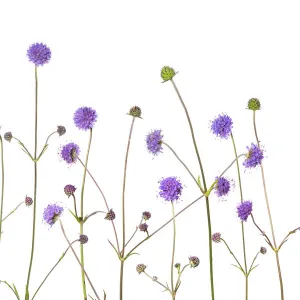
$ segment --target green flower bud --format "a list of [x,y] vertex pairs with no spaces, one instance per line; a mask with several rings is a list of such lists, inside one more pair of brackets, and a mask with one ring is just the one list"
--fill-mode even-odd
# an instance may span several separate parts
[[172,79],[176,74],[173,68],[172,68],[168,66],[164,66],[161,71],[161,77],[164,81],[164,82]]
[[261,107],[259,99],[255,98],[251,98],[248,102],[248,109],[253,110],[253,111],[260,110],[260,106]]
[[133,106],[130,110],[128,114],[134,117],[142,118],[141,117],[141,109],[137,106]]

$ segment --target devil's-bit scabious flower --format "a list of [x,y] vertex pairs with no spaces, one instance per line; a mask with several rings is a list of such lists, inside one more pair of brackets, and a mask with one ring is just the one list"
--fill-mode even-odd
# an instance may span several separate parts
[[218,233],[214,233],[212,236],[212,241],[216,243],[222,242],[221,241],[221,234],[217,232]]
[[25,205],[29,207],[30,206],[32,205],[33,201],[31,197],[26,196],[25,199]]
[[148,225],[145,223],[141,223],[139,226],[139,230],[143,232],[147,232]]
[[173,68],[172,68],[168,66],[164,66],[161,70],[161,77],[164,81],[165,82],[172,79],[176,74]]
[[261,164],[263,157],[264,159],[263,151],[256,145],[252,143],[251,146],[252,147],[247,147],[248,151],[246,158],[243,163],[243,165],[247,168],[255,168],[256,166]]
[[181,265],[180,263],[175,263],[174,267],[179,270]]
[[9,142],[11,142],[11,141],[13,137],[11,132],[6,132],[4,135],[4,139]]
[[147,148],[149,152],[155,155],[162,152],[162,143],[163,135],[161,134],[161,130],[152,130],[146,137],[146,142]]
[[80,129],[85,130],[92,129],[97,120],[98,114],[97,116],[97,112],[93,109],[89,107],[79,107],[74,114],[73,119],[76,127]]
[[255,98],[251,98],[248,102],[248,109],[253,110],[253,111],[260,110],[261,105],[259,99]]
[[70,164],[75,163],[80,152],[80,150],[78,145],[72,142],[62,146],[62,147],[60,151],[60,155],[63,160],[68,164]]
[[79,238],[79,242],[82,244],[86,244],[88,241],[88,237],[86,235],[82,234],[80,234]]
[[261,247],[260,250],[261,255],[262,254],[266,254],[267,250],[265,247]]
[[182,192],[183,187],[180,181],[175,177],[168,177],[163,179],[159,182],[160,184],[159,188],[160,190],[159,195],[167,201],[172,201],[178,200]]
[[76,190],[75,186],[69,184],[65,186],[64,189],[65,194],[69,197],[68,198],[74,194]]
[[57,128],[57,132],[59,135],[60,136],[64,135],[66,132],[66,128],[64,126],[58,125]]
[[227,195],[231,189],[234,185],[233,181],[228,179],[225,177],[219,177],[221,178],[216,177],[216,180],[218,180],[215,186],[215,192],[217,196],[221,198]]
[[241,221],[247,221],[248,216],[251,214],[252,210],[252,202],[250,201],[244,201],[237,206],[237,210],[238,216],[239,217]]
[[190,258],[189,256],[189,262],[191,267],[194,268],[198,266],[200,262],[199,258],[195,256],[191,256]]
[[37,66],[42,66],[50,61],[51,57],[51,50],[45,44],[41,43],[34,43],[36,44],[32,44],[27,51],[27,55],[30,61],[36,65]]
[[222,114],[217,117],[212,121],[211,122],[211,130],[216,136],[220,138],[227,139],[230,135],[232,131],[233,123],[232,119],[227,115],[226,114]]
[[49,204],[44,210],[43,217],[44,221],[51,226],[56,222],[61,215],[64,209],[60,206],[56,204]]
[[143,264],[138,264],[136,267],[137,272],[140,274],[143,272],[144,272],[144,271],[146,268],[147,267]]
[[141,117],[141,111],[140,107],[136,106],[133,106],[130,110],[128,114],[134,117],[142,118]]
[[108,213],[107,211],[107,213],[104,219],[109,220],[114,220],[115,218],[115,214],[113,210],[111,208]]
[[146,211],[142,213],[142,218],[146,221],[150,219],[151,217],[151,213],[147,211]]

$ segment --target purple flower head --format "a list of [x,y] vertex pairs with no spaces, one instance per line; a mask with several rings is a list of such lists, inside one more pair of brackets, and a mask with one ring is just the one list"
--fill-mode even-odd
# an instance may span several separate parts
[[244,201],[237,206],[237,210],[238,216],[239,217],[241,221],[247,221],[248,216],[251,214],[252,210],[252,202],[250,201]]
[[147,232],[148,225],[145,223],[141,223],[139,226],[139,230],[143,232]]
[[221,241],[221,234],[217,232],[218,233],[214,233],[212,236],[212,241],[216,243],[220,243]]
[[223,197],[227,195],[234,185],[233,181],[228,179],[225,177],[219,177],[221,178],[216,177],[216,180],[218,180],[215,186],[215,192],[218,197]]
[[115,217],[116,217],[114,212],[111,208],[108,213],[107,211],[107,213],[104,219],[108,220],[112,220],[111,221],[115,219]]
[[200,262],[199,258],[196,256],[192,256],[190,257],[189,258],[189,263],[192,268],[194,268],[198,266]]
[[27,55],[30,61],[36,65],[37,66],[42,66],[50,61],[51,57],[51,50],[45,44],[41,43],[35,43],[30,46],[27,51]]
[[228,138],[232,131],[233,123],[232,119],[227,115],[226,114],[222,114],[217,117],[212,121],[211,122],[211,130],[216,136],[221,138],[226,139]]
[[43,217],[44,221],[51,226],[56,222],[62,213],[64,209],[60,206],[56,204],[49,204],[44,210]]
[[33,203],[33,199],[30,197],[26,196],[25,198],[25,202],[26,206],[31,206]]
[[146,221],[150,219],[151,217],[151,213],[147,211],[146,211],[142,213],[142,218]]
[[76,144],[71,142],[63,146],[60,151],[60,155],[63,160],[68,164],[70,164],[75,163],[80,152],[79,146]]
[[74,194],[76,190],[75,186],[69,184],[65,186],[64,189],[65,194],[69,197],[68,198],[73,195],[74,195]]
[[97,120],[97,116],[98,118],[97,112],[93,109],[89,107],[79,107],[74,114],[73,119],[76,127],[77,127],[80,129],[85,130],[92,129]]
[[84,235],[85,234],[80,234],[79,239],[80,244],[86,244],[88,241],[88,236]]
[[175,177],[168,177],[163,179],[159,182],[160,184],[159,188],[160,190],[159,195],[167,201],[172,201],[178,200],[182,192],[183,187],[180,181]]
[[258,165],[260,165],[263,158],[264,158],[263,151],[256,145],[252,143],[251,146],[252,147],[247,147],[248,151],[248,153],[246,156],[246,158],[243,164],[246,168],[254,168]]
[[163,135],[161,134],[161,130],[152,130],[146,137],[146,142],[148,151],[153,154],[156,155],[162,152],[162,143]]

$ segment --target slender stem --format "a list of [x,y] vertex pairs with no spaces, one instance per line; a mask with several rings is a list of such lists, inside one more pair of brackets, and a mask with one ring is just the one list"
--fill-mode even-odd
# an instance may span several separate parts
[[[163,287],[168,291],[171,293],[170,289],[166,286],[157,280],[154,281]],[[144,271],[142,272],[145,273],[146,277],[147,275],[152,281],[153,279],[153,277],[152,277]]]
[[28,154],[28,155],[31,159],[32,160],[34,161],[34,159],[29,151],[23,143],[17,138],[13,136],[12,138],[18,141],[18,142],[23,148],[24,149],[20,148],[27,154]]
[[258,256],[260,252],[258,252],[254,258],[249,269],[248,277],[252,269],[254,263],[257,258],[257,256]]
[[72,194],[72,195],[74,202],[74,209],[76,217],[78,218],[77,209],[76,203],[76,199],[74,194]]
[[171,269],[171,286],[172,294],[174,294],[174,261],[175,251],[176,233],[176,226],[175,219],[174,204],[172,200],[171,202],[172,206],[172,210],[173,228],[173,243],[172,252]]
[[178,289],[180,284],[180,280],[183,272],[186,268],[187,267],[191,264],[186,264],[179,273],[179,274],[175,287],[175,291],[176,293]]
[[[59,259],[56,263],[47,274],[46,276],[39,286],[31,299],[32,300],[33,300],[40,289],[45,282],[52,272],[54,270],[64,257],[69,249],[70,249],[70,246],[68,246],[68,247],[63,253]],[[79,241],[77,240],[76,240],[71,243],[72,246],[75,242]]]
[[287,241],[289,236],[292,234],[296,233],[296,231],[300,229],[300,227],[298,227],[288,233],[284,239],[282,241],[278,248],[278,252],[279,251],[283,244]]
[[248,284],[249,286],[248,281],[248,275],[246,275],[245,278],[245,299],[248,300]]
[[119,290],[120,296],[120,300],[124,299],[123,298],[123,281],[124,265],[124,260],[120,260],[120,285]]
[[[269,220],[270,225],[272,234],[273,242],[275,249],[277,249],[275,235],[273,223],[271,213],[268,197],[266,186],[266,180],[265,180],[263,164],[261,162],[261,170],[263,185],[264,192],[267,209]],[[281,296],[281,300],[284,300],[284,295],[283,282],[282,277],[278,251],[275,251],[277,267],[278,271],[280,286]],[[255,109],[253,112],[253,125],[256,139],[258,147],[260,148],[260,141],[259,141],[257,132],[255,116]]]
[[86,216],[83,221],[85,222],[91,217],[97,214],[98,213],[102,213],[107,214],[103,211],[94,211],[94,212]]
[[[90,134],[89,138],[88,147],[86,155],[84,173],[83,171],[83,176],[81,192],[80,211],[80,220],[81,218],[80,225],[80,233],[82,236],[83,232],[83,227],[84,221],[83,223],[84,205],[84,192],[86,177],[86,173],[87,173],[86,169],[88,162],[89,154],[91,145],[92,137],[92,128],[90,128]],[[81,270],[82,284],[84,300],[87,300],[86,286],[85,279],[85,273],[83,269],[83,268]],[[82,265],[84,268],[84,257],[83,244],[80,244],[80,260]]]
[[4,159],[3,146],[3,142],[2,137],[0,134],[0,139],[1,163],[1,179],[2,177],[1,186],[1,195],[0,212],[0,241],[1,243],[2,230],[2,226],[3,218],[2,220],[3,215],[3,211],[4,193]]
[[[140,226],[137,226],[134,232],[128,241],[126,242],[125,246],[125,248],[128,244],[132,239],[136,233],[139,227]],[[143,218],[142,218],[139,225],[141,225],[143,220]]]
[[33,160],[34,166],[34,193],[33,206],[34,204],[33,211],[33,217],[32,234],[32,238],[31,253],[29,266],[27,279],[25,296],[25,300],[29,300],[29,290],[30,278],[32,267],[34,251],[35,241],[35,233],[36,217],[37,195],[37,160],[36,162],[37,154],[37,142],[38,120],[38,81],[37,70],[37,66],[35,66],[35,131],[34,162]]
[[[100,192],[102,196],[106,206],[107,210],[108,213],[109,211],[109,207],[105,196],[102,190],[95,179],[90,172],[89,169],[86,168],[81,159],[77,156],[77,158],[83,167],[84,167],[91,178]],[[111,221],[113,228],[116,240],[118,252],[120,253],[120,250],[118,238],[116,228],[113,220],[111,220]]]
[[56,131],[54,132],[52,132],[47,138],[43,148],[40,153],[37,159],[37,162],[46,150],[48,146],[48,141],[50,137],[56,133],[58,132]]
[[2,223],[3,222],[12,214],[23,204],[26,202],[23,201],[21,202],[7,215],[2,219]]
[[19,296],[18,295],[7,281],[4,281],[0,280],[0,283],[3,283],[7,285],[12,291],[18,300],[20,300]]
[[[202,165],[197,145],[191,120],[187,109],[182,98],[176,85],[173,79],[169,80],[171,81],[180,101],[184,109],[189,125],[195,150],[197,157],[202,177],[204,190],[205,194],[207,190],[206,183],[203,166]],[[207,213],[208,231],[209,252],[210,272],[211,294],[212,300],[214,300],[214,288],[213,269],[213,262],[212,245],[212,241],[211,237],[212,233],[211,226],[210,209],[209,204],[209,198],[210,197],[206,196],[206,209]]]
[[86,277],[90,285],[98,300],[100,300],[100,298],[97,293],[87,273],[83,265],[80,261],[75,251],[66,234],[62,223],[60,219],[59,217],[59,219],[60,225],[64,236],[75,257]]

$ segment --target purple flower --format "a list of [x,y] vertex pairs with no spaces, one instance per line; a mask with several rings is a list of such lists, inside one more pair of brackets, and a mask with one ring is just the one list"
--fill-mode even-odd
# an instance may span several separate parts
[[89,107],[79,107],[74,114],[73,119],[76,127],[77,127],[80,129],[85,130],[92,129],[97,120],[97,116],[98,118],[97,112],[93,109]]
[[248,151],[248,153],[244,162],[243,161],[243,165],[247,168],[254,168],[258,165],[260,165],[263,158],[264,158],[263,154],[263,150],[262,150],[256,145],[252,143],[251,146],[252,147],[247,147]]
[[237,206],[237,210],[238,216],[239,217],[241,221],[247,221],[248,216],[251,214],[252,210],[252,202],[250,201],[244,201]]
[[224,177],[220,177],[219,180],[217,176],[216,179],[217,180],[218,180],[215,187],[215,192],[218,197],[223,197],[227,195],[231,189],[231,185],[233,185],[233,183],[231,181]]
[[75,186],[68,184],[70,185],[66,185],[64,188],[64,191],[65,193],[68,197],[69,198],[72,194],[73,196],[76,190]]
[[212,241],[216,243],[222,242],[221,241],[221,234],[217,232],[218,233],[214,233],[212,236]]
[[195,256],[191,256],[190,258],[189,256],[189,263],[192,268],[194,268],[198,266],[200,262],[199,258]]
[[233,125],[232,119],[227,115],[226,114],[222,114],[217,117],[212,121],[211,122],[211,129],[214,134],[218,137],[222,138],[227,139],[231,133],[231,132]]
[[152,130],[146,137],[146,142],[148,151],[153,154],[156,155],[161,152],[162,152],[162,143],[163,135],[161,134],[161,130]]
[[51,226],[56,222],[62,213],[64,209],[62,208],[64,207],[59,206],[56,204],[49,204],[44,210],[43,217],[44,221]]
[[80,234],[79,238],[79,242],[82,244],[86,244],[88,241],[88,237],[86,235],[82,234]]
[[147,211],[146,211],[142,213],[142,218],[146,221],[150,219],[151,217],[151,213]]
[[33,62],[36,66],[42,66],[50,61],[51,55],[51,50],[45,44],[41,43],[34,43],[36,44],[32,44],[27,51],[27,55],[29,59],[29,61]]
[[65,145],[61,148],[60,155],[63,160],[67,163],[70,164],[75,163],[80,152],[79,146],[76,144],[71,142]]
[[26,206],[31,206],[33,203],[33,199],[30,197],[26,196],[25,198],[25,202]]
[[163,179],[159,182],[160,184],[159,188],[160,190],[159,195],[167,201],[171,201],[178,200],[182,192],[183,187],[180,181],[175,177],[168,177]]
[[139,226],[139,230],[143,232],[147,232],[148,225],[145,223],[141,223]]

